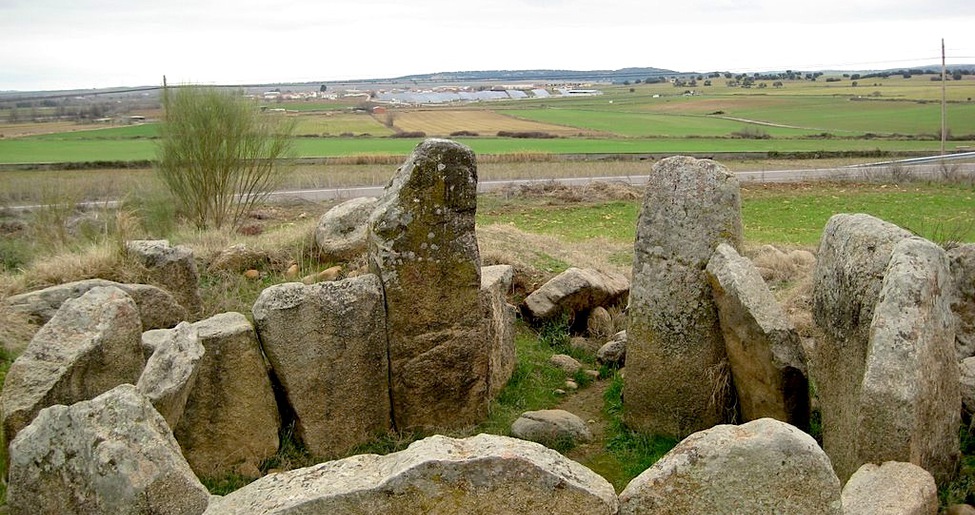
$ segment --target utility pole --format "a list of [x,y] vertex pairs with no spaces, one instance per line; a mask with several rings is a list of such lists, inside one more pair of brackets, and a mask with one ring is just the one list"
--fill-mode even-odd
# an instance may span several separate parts
[[943,37],[941,41],[942,70],[941,83],[942,87],[941,116],[941,145],[940,149],[942,157],[945,153],[945,145],[947,133],[946,112],[946,69],[945,46]]

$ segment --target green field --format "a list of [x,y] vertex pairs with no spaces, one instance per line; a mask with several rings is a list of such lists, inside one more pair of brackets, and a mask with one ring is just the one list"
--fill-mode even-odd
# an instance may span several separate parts
[[[901,151],[936,152],[939,146],[938,141],[842,140],[764,140],[692,138],[676,139],[655,138],[639,139],[549,139],[464,138],[459,140],[479,154],[549,153],[554,154],[604,154],[755,152],[839,152],[848,151],[871,152],[897,152]],[[30,163],[120,161],[155,159],[155,141],[146,139],[25,139],[0,140],[0,163]],[[298,138],[295,142],[296,155],[300,157],[335,157],[365,155],[407,155],[421,139],[361,138]],[[951,149],[968,143],[954,142],[947,147]]]
[[[750,244],[793,245],[811,247],[817,245],[824,227],[831,216],[838,213],[866,213],[898,225],[938,243],[952,241],[975,242],[975,189],[970,185],[915,183],[899,184],[818,183],[796,186],[742,186],[742,213],[745,241]],[[480,224],[512,224],[522,230],[535,233],[556,235],[570,241],[582,241],[595,238],[606,238],[613,241],[628,243],[634,241],[636,223],[640,208],[640,201],[615,201],[595,204],[538,206],[538,202],[502,209],[485,209],[477,216]]]
[[[480,136],[461,140],[481,154],[551,153],[556,154],[775,152],[936,152],[940,147],[940,84],[923,75],[905,80],[899,76],[886,79],[863,79],[855,88],[847,78],[837,82],[785,81],[783,86],[747,89],[727,87],[723,78],[712,79],[712,86],[676,87],[669,84],[597,86],[604,94],[590,97],[550,98],[463,105],[422,107],[422,119],[409,115],[414,108],[390,107],[389,120],[414,120],[408,128],[387,127],[385,118],[350,111],[351,104],[338,102],[281,102],[270,106],[290,110],[297,121],[296,157],[332,157],[366,155],[406,155],[420,138],[389,138],[396,131],[418,129],[431,135],[476,127]],[[86,130],[49,134],[0,139],[0,163],[83,162],[153,159],[158,125],[153,124]],[[949,131],[958,141],[948,141],[947,150],[970,150],[975,143],[975,76],[965,76],[963,80],[948,82],[947,118]],[[527,122],[547,125],[563,137],[555,139],[497,138],[497,133]]]

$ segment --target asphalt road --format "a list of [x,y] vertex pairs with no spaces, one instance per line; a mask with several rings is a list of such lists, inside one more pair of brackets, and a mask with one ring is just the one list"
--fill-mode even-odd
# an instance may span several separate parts
[[[734,172],[742,183],[773,183],[826,180],[882,180],[894,174],[937,178],[943,173],[940,164],[913,163],[909,165],[884,163],[876,165],[863,165],[839,168]],[[384,185],[358,187],[319,189],[283,190],[272,193],[269,200],[273,202],[302,201],[321,202],[319,201],[349,199],[359,197],[379,197],[382,193]],[[495,181],[479,181],[478,192],[490,192],[510,186],[554,182],[568,186],[577,186],[595,182],[616,182],[639,186],[647,185],[649,175],[636,175],[634,176],[613,176],[551,179],[522,179]],[[952,173],[975,177],[975,163],[963,162],[951,164]],[[80,202],[79,207],[89,207],[112,208],[117,205],[117,201]],[[42,205],[7,206],[12,210],[27,211],[46,207]]]

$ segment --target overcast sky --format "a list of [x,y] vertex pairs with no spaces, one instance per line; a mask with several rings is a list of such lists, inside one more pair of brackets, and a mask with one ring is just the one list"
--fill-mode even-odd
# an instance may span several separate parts
[[975,2],[968,0],[693,0],[658,2],[642,0],[297,0],[276,2],[267,0],[0,0],[0,90],[40,90],[160,84],[164,74],[171,83],[231,84],[384,78],[431,72],[506,69],[615,69],[627,67],[657,67],[686,72],[897,68],[940,63],[940,39],[945,38],[949,64],[975,64]]

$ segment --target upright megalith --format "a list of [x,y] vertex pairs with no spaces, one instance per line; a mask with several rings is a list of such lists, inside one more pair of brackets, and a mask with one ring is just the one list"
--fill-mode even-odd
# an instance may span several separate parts
[[637,430],[666,435],[681,436],[725,422],[732,392],[729,369],[717,311],[705,273],[705,268],[715,248],[722,242],[738,248],[742,240],[739,181],[724,167],[712,161],[681,157],[664,159],[653,167],[638,221],[628,318],[627,371],[624,392],[626,424]]
[[515,307],[507,303],[506,296],[512,287],[514,268],[508,264],[481,267],[481,302],[490,337],[489,344],[489,393],[492,398],[506,385],[512,374],[516,365],[514,334]]
[[948,252],[951,273],[954,279],[955,289],[955,295],[952,301],[952,309],[956,317],[955,330],[955,343],[958,361],[975,355],[975,244],[965,244],[951,248]]
[[923,466],[941,483],[953,474],[958,452],[957,430],[960,410],[959,376],[954,345],[954,321],[950,309],[952,289],[947,256],[941,248],[896,226],[864,214],[832,216],[824,229],[813,284],[813,316],[821,334],[812,356],[812,368],[819,395],[824,446],[842,482],[847,480],[864,462],[903,461]]
[[950,307],[951,281],[946,253],[942,248],[923,238],[903,239],[895,245],[883,279],[879,299],[869,326],[869,346],[857,409],[856,465],[894,460],[911,462],[929,471],[941,485],[954,478],[960,451],[959,434],[961,397],[959,372],[954,345],[954,320]]
[[230,312],[216,315],[192,324],[192,328],[205,351],[198,365],[198,373],[178,423],[173,429],[186,460],[199,476],[213,477],[234,474],[251,477],[259,476],[259,465],[278,451],[280,418],[267,368],[254,327],[242,313]]
[[381,279],[386,301],[392,409],[397,429],[465,426],[480,420],[487,414],[489,391],[489,334],[479,296],[481,286],[479,252],[475,234],[477,171],[474,153],[467,147],[449,140],[428,139],[417,146],[389,183],[370,218],[369,258],[371,271]]
[[204,355],[205,349],[199,340],[197,330],[189,322],[182,322],[172,329],[157,329],[143,333],[142,342],[144,349],[151,352],[147,360],[145,368],[136,385],[139,392],[147,397],[159,413],[164,417],[171,428],[176,428],[184,410],[189,395],[195,383],[199,370],[199,365]]
[[263,291],[252,309],[264,350],[294,414],[297,435],[314,455],[325,457],[340,455],[388,430],[390,425],[388,365],[385,332],[385,316],[381,286],[376,275],[368,274],[339,281],[312,284],[290,283],[275,285]]
[[66,300],[52,319],[39,330],[24,352],[11,366],[5,378],[0,405],[4,435],[8,444],[43,408],[57,404],[68,404],[91,399],[123,383],[136,384],[143,370],[145,362],[141,342],[142,326],[137,305],[125,292],[115,287],[96,287],[76,299]]
[[717,247],[706,268],[707,274],[717,306],[742,417],[746,421],[769,417],[791,424],[805,430],[809,430],[810,418],[809,386],[803,353],[798,334],[766,285],[759,272],[748,259],[741,256],[729,245],[722,244]]

